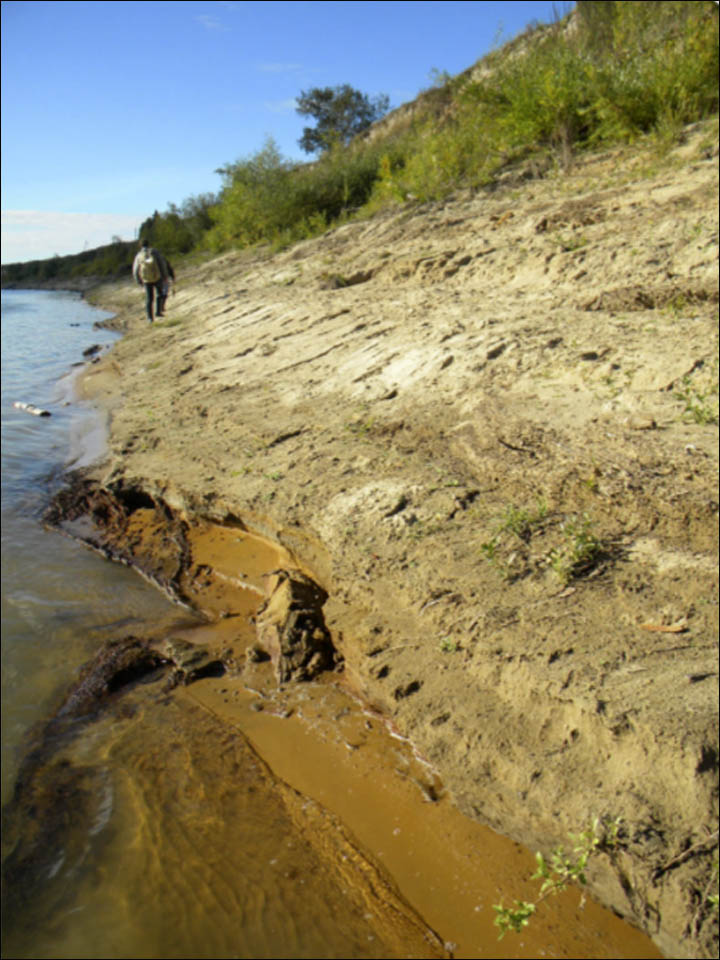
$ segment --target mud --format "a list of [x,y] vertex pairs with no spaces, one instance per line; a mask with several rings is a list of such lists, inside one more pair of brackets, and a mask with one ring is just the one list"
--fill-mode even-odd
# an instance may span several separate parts
[[[590,869],[590,888],[601,901],[648,933],[668,957],[716,956],[717,916],[707,905],[717,847],[717,305],[718,299],[717,122],[689,128],[681,146],[665,155],[652,143],[579,159],[570,173],[528,180],[522,170],[495,191],[355,221],[282,252],[235,253],[183,267],[166,322],[149,327],[130,284],[104,288],[98,298],[128,335],[84,376],[85,394],[108,408],[112,418],[109,456],[92,473],[93,488],[136,508],[120,521],[126,550],[139,555],[148,527],[134,524],[151,504],[166,514],[152,536],[146,573],[190,602],[203,573],[188,558],[188,529],[208,524],[258,533],[280,546],[327,595],[323,619],[349,685],[411,740],[437,771],[459,810],[534,849],[548,850],[598,817],[622,820],[619,846]],[[237,614],[219,595],[201,601],[210,616]]]
[[[337,818],[275,778],[242,736],[196,703],[155,695],[138,686],[123,688],[122,707],[97,714],[95,742],[55,738],[45,762],[36,764],[4,814],[4,956],[88,956],[96,945],[108,956],[279,956],[278,947],[299,956],[338,956],[336,940],[345,938],[348,957],[447,956],[442,943],[401,896],[387,873],[360,849]],[[72,914],[89,909],[97,929],[81,925],[89,941],[78,940]],[[112,807],[123,823],[108,833],[105,828]],[[263,844],[248,842],[248,832],[263,833]],[[259,910],[252,898],[258,889],[266,891]],[[306,923],[306,915],[316,918],[317,929]],[[128,794],[118,806],[117,792]],[[138,833],[144,840],[136,851]],[[267,872],[277,873],[271,884]]]

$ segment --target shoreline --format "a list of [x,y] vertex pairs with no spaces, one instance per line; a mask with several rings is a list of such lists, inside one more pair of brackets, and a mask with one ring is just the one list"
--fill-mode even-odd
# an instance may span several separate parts
[[[587,160],[562,181],[533,182],[516,190],[351,224],[278,254],[228,254],[188,271],[163,323],[143,326],[137,292],[120,284],[94,291],[93,300],[118,313],[128,335],[86,375],[86,389],[98,397],[115,381],[109,458],[92,476],[108,492],[134,491],[175,514],[224,524],[237,521],[293,551],[329,594],[324,617],[353,689],[392,721],[434,765],[460,810],[535,850],[562,845],[596,816],[622,820],[621,844],[589,872],[592,894],[648,932],[666,956],[715,956],[716,924],[699,899],[710,881],[717,792],[716,712],[717,590],[717,426],[685,418],[678,394],[705,395],[717,324],[717,164],[683,147],[684,165],[649,179],[631,173],[621,191],[614,186],[624,155]],[[578,247],[558,252],[557,230],[585,238]],[[345,287],[327,289],[328,263],[345,273]]]
[[1,289],[15,291],[48,291],[80,293],[83,298],[94,289],[108,283],[117,282],[117,278],[104,278],[97,276],[75,278],[66,278],[58,281],[52,280],[36,282],[31,288],[15,283],[2,284]]

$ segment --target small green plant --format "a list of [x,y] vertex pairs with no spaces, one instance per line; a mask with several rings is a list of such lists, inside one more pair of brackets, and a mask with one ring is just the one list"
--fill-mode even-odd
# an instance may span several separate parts
[[[718,912],[720,899],[718,892],[707,895],[707,903],[711,910]],[[719,869],[719,862],[716,856],[713,862],[713,876],[711,881],[717,888],[720,870]]]
[[321,281],[324,289],[342,289],[348,285],[348,281],[344,275],[337,273],[328,273],[326,272],[321,275]]
[[530,917],[535,913],[536,903],[515,900],[512,907],[506,908],[501,904],[497,904],[492,907],[496,913],[494,923],[499,929],[498,940],[502,939],[508,931],[518,933],[529,924]]
[[578,236],[572,235],[565,237],[559,234],[554,238],[556,242],[564,252],[571,252],[586,246],[589,242],[587,238],[583,235]]
[[[617,381],[616,376],[610,374],[602,377],[602,382],[607,389],[611,397],[614,398],[618,396],[622,393],[623,388]],[[626,376],[627,384],[629,387],[630,380]]]
[[493,567],[506,579],[509,573],[501,560],[499,555],[500,539],[497,533],[488,540],[482,543],[480,549],[482,554],[487,562]]
[[600,556],[602,548],[599,540],[592,531],[594,523],[585,513],[582,518],[574,517],[568,519],[563,525],[562,529],[565,542],[563,546],[551,550],[549,555],[550,565],[559,578],[565,583],[586,572],[596,564]]
[[526,556],[526,547],[537,528],[542,527],[548,515],[547,505],[539,499],[534,508],[523,508],[508,505],[497,522],[491,538],[481,544],[480,550],[486,561],[497,570],[504,579],[509,580],[521,575],[520,567],[513,567],[518,559],[517,545],[513,539],[508,542],[507,534],[521,541],[520,554]]
[[481,545],[481,552],[491,564],[495,562],[497,557],[497,549],[499,544],[497,536],[493,536],[492,538]]
[[365,421],[359,419],[351,421],[345,424],[345,427],[349,432],[358,437],[365,437],[371,430],[374,424],[374,419],[371,418]]
[[597,493],[599,489],[599,483],[598,478],[602,473],[593,458],[593,468],[591,473],[587,477],[582,480],[583,485],[592,493]]
[[539,501],[534,511],[515,507],[511,505],[506,508],[499,531],[509,531],[525,542],[530,538],[533,528],[538,526],[547,516],[547,507],[543,502]]
[[683,316],[689,305],[687,298],[683,293],[677,292],[667,300],[665,306],[669,313],[677,320]]
[[449,638],[444,638],[440,643],[439,647],[441,652],[446,653],[454,653],[458,651],[459,647],[458,642]]
[[573,851],[569,854],[561,847],[556,847],[546,859],[540,851],[536,853],[536,870],[530,879],[543,881],[535,902],[515,900],[511,907],[504,907],[502,903],[492,906],[496,914],[494,923],[499,929],[498,939],[502,939],[507,932],[520,932],[525,927],[541,902],[551,896],[563,892],[569,885],[585,886],[587,882],[586,869],[590,858],[599,851],[610,849],[618,845],[621,818],[603,821],[596,817],[585,831],[577,835],[569,834]]
[[701,425],[709,425],[718,424],[717,380],[713,388],[706,391],[700,391],[693,384],[689,375],[683,378],[681,387],[676,390],[676,395],[685,405],[683,413],[683,417]]

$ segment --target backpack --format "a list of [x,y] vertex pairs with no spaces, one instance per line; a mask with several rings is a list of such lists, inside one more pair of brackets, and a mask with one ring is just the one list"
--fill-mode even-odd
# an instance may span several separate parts
[[141,280],[145,283],[155,283],[161,279],[161,271],[156,256],[152,250],[148,250],[141,262],[139,272]]

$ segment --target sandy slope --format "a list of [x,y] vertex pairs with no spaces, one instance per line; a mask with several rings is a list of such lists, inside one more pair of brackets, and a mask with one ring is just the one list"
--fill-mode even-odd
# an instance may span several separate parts
[[140,488],[176,511],[220,520],[232,516],[289,547],[330,593],[325,616],[351,682],[407,732],[440,773],[461,809],[533,847],[546,848],[585,827],[593,816],[622,819],[621,844],[590,871],[597,896],[650,932],[667,956],[713,956],[718,921],[701,906],[717,845],[717,425],[694,421],[717,412],[718,260],[717,123],[689,130],[684,145],[662,161],[650,151],[614,151],[579,162],[570,174],[538,180],[512,176],[495,192],[357,221],[278,254],[232,254],[183,270],[165,322],[149,327],[142,318],[142,293],[130,284],[104,288],[98,296],[129,334],[86,377],[86,388],[112,408],[111,455],[95,474],[111,487]]

